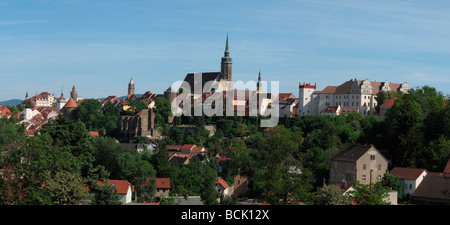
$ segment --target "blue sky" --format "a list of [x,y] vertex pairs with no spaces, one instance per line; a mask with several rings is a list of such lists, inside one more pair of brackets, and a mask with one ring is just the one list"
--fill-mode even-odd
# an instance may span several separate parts
[[269,1],[147,1],[43,0],[27,1],[6,0],[0,2],[0,101],[15,98],[23,99],[27,91],[32,95],[45,91],[59,95],[62,85],[65,96],[69,96],[72,85],[76,85],[79,96],[86,98],[99,98],[111,95],[122,96],[127,94],[127,85],[132,75],[136,88],[136,93],[152,92],[161,93],[173,83],[184,78],[187,73],[220,71],[220,60],[223,55],[227,30],[229,34],[230,49],[233,60],[233,80],[257,80],[258,71],[261,70],[263,80],[280,82],[280,92],[292,92],[298,97],[298,82],[315,82],[320,90],[329,85],[338,85],[353,78],[400,83],[407,81],[411,87],[429,85],[446,94],[450,94],[450,1],[389,1],[385,0],[369,1],[344,0],[340,1],[303,0]]

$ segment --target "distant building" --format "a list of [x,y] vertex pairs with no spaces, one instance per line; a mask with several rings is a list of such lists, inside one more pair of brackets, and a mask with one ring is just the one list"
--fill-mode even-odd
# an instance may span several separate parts
[[394,106],[394,104],[396,100],[396,98],[392,98],[390,99],[381,105],[380,106],[380,118],[383,118],[383,120],[386,116],[387,111]]
[[409,90],[409,86],[407,82],[401,84],[391,83],[387,81],[383,82],[369,81],[368,79],[362,80],[352,79],[338,86],[328,86],[321,91],[316,91],[316,84],[312,85],[310,83],[306,84],[305,82],[299,84],[299,116],[312,115],[319,115],[321,111],[330,106],[340,106],[343,108],[357,108],[359,112],[365,115],[373,115],[377,104],[376,97],[377,93],[381,90],[388,91],[400,91],[405,93]]
[[408,168],[394,167],[389,173],[395,177],[397,177],[398,176],[400,181],[402,184],[402,196],[398,196],[401,198],[406,197],[411,197],[414,192],[423,180],[428,173],[429,172],[425,169]]
[[155,123],[154,122],[155,118],[155,114],[152,109],[145,109],[133,116],[119,116],[117,122],[118,127],[123,137],[130,139],[134,137],[141,136],[145,136],[150,137],[159,136],[155,127]]
[[344,147],[331,158],[330,167],[330,184],[337,184],[338,182],[347,183],[353,183],[354,180],[358,180],[362,184],[368,184],[377,182],[381,180],[388,168],[388,160],[372,145],[355,145],[351,144]]
[[412,195],[412,204],[441,204],[450,205],[450,159],[448,159],[447,165],[442,173],[436,172],[428,172],[428,173],[416,189]]
[[30,98],[28,98],[28,93],[26,94],[26,98],[22,103],[22,105],[25,105],[26,102],[31,102],[33,106],[42,107],[52,107],[55,102],[56,104],[56,100],[54,95],[50,93],[46,92],[43,92]]

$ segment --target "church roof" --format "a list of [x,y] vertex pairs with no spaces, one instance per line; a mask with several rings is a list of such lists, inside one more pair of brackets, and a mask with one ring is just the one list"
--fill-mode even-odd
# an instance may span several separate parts
[[74,108],[78,107],[77,103],[72,99],[74,98],[70,98],[66,104],[65,104],[63,108]]
[[209,81],[219,81],[221,73],[219,72],[204,72],[202,73],[188,73],[185,78],[184,81],[188,83],[190,87],[191,93],[194,93],[194,86],[196,79],[199,79],[202,83],[198,85],[203,89],[204,84]]

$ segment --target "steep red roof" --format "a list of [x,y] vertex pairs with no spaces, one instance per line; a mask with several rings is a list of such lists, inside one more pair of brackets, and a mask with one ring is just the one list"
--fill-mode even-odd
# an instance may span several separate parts
[[90,131],[89,133],[92,135],[90,136],[99,137],[99,135],[98,131]]
[[[124,194],[124,195],[128,193],[128,189],[131,185],[128,181],[124,180],[109,180],[109,182],[108,183],[114,186],[115,190],[116,193],[120,194]],[[104,183],[100,181],[97,183],[99,186],[103,186],[104,184]]]
[[225,189],[229,187],[229,186],[224,179],[220,177],[216,177],[216,179],[215,183],[218,184],[223,185],[221,186]]
[[74,108],[78,107],[77,103],[75,102],[73,98],[70,98],[66,104],[65,104],[63,108]]
[[396,98],[392,98],[390,99],[381,105],[379,106],[382,107],[392,107],[394,104],[396,100]]
[[407,168],[395,167],[389,172],[394,176],[399,176],[399,178],[404,179],[410,180],[414,180],[418,179],[420,175],[424,172],[429,172],[425,169]]

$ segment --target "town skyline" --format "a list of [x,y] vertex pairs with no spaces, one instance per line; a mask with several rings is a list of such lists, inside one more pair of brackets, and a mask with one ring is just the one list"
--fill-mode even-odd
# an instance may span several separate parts
[[445,60],[450,53],[448,42],[450,35],[447,22],[450,18],[445,12],[449,5],[442,1],[435,2],[431,5],[414,1],[400,3],[390,2],[377,2],[365,3],[350,1],[341,2],[307,1],[225,3],[209,4],[203,1],[189,2],[153,2],[135,1],[124,3],[69,1],[55,3],[44,1],[31,1],[23,5],[13,1],[2,2],[0,25],[0,46],[3,50],[0,56],[2,71],[0,77],[5,85],[0,91],[0,101],[12,99],[23,99],[27,91],[31,95],[45,91],[59,95],[63,86],[66,95],[74,84],[84,98],[102,98],[112,95],[121,96],[126,94],[126,85],[132,76],[136,84],[136,93],[162,93],[174,82],[182,79],[188,73],[203,71],[220,71],[218,64],[223,53],[226,35],[229,30],[230,49],[234,70],[233,80],[256,81],[260,69],[264,81],[280,81],[280,92],[297,94],[299,82],[317,83],[317,90],[352,79],[402,83],[407,81],[412,89],[426,85],[432,86],[446,95],[450,93],[449,67]]

